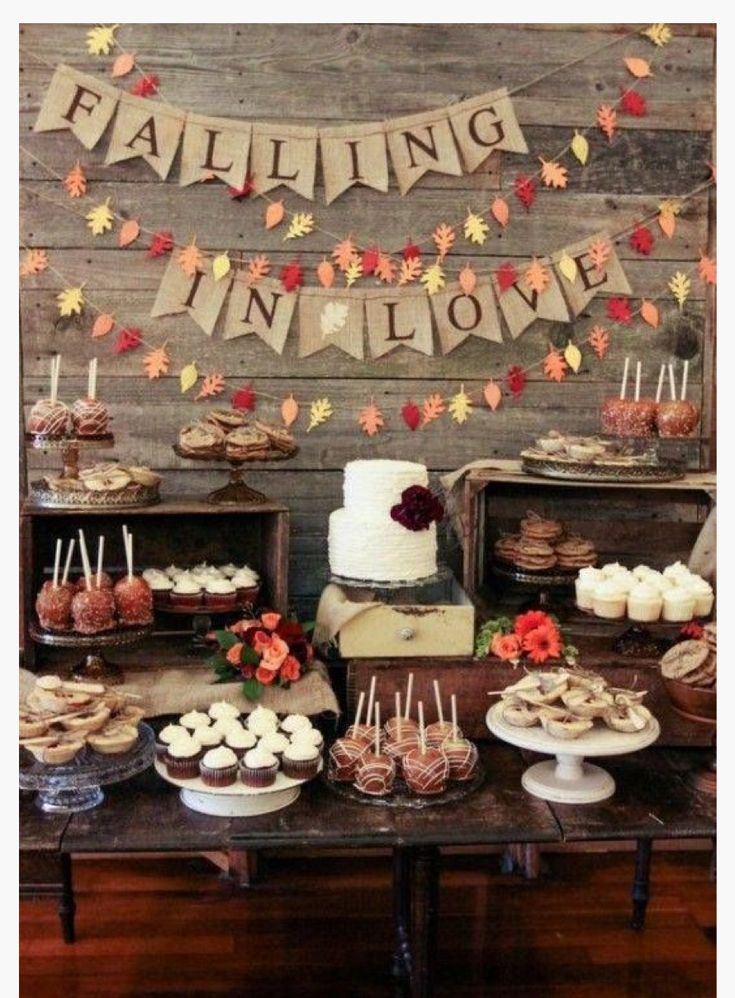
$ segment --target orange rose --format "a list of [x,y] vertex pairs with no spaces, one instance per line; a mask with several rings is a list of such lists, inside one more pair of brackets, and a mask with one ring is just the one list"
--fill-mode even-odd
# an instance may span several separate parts
[[288,645],[280,638],[276,635],[273,635],[269,647],[265,649],[262,657],[261,664],[264,667],[275,671],[282,665],[289,652]]
[[276,673],[262,667],[257,667],[255,674],[255,679],[264,685],[269,685],[273,683],[276,677]]
[[262,630],[258,630],[253,637],[253,647],[256,653],[261,655],[271,646],[271,636],[267,634]]
[[281,619],[281,614],[272,611],[270,612],[261,613],[261,622],[264,627],[271,631],[276,629]]
[[521,648],[519,638],[514,634],[504,634],[499,632],[495,634],[490,647],[491,652],[502,660],[506,660],[519,659],[521,652]]
[[281,670],[281,674],[282,678],[290,682],[298,680],[301,674],[301,666],[297,659],[292,655],[287,655],[283,663]]
[[243,646],[243,642],[238,642],[226,651],[226,658],[228,662],[234,666],[239,666],[241,661],[241,654]]

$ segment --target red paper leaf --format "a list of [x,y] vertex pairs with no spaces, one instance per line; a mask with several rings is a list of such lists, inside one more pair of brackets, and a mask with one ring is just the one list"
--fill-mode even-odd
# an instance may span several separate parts
[[654,238],[652,232],[647,226],[637,224],[630,238],[629,243],[632,249],[640,254],[649,256],[654,244]]
[[535,199],[536,191],[533,179],[521,174],[516,177],[514,183],[514,191],[516,196],[526,209],[528,211],[531,207]]
[[379,249],[375,248],[369,248],[362,253],[362,263],[363,275],[368,276],[374,273],[379,261],[380,255]]
[[612,297],[607,300],[606,308],[608,317],[617,322],[628,325],[632,320],[632,315],[629,300],[625,298]]
[[619,106],[622,113],[632,116],[639,117],[647,116],[647,108],[645,98],[635,90],[625,89],[621,88],[621,96]]
[[419,408],[412,400],[405,403],[401,409],[401,414],[404,421],[411,431],[418,429],[421,419],[421,412]]
[[298,261],[293,261],[281,268],[279,277],[285,290],[289,292],[304,284],[304,276],[302,267]]
[[147,97],[157,93],[160,80],[158,74],[144,74],[130,89],[131,94],[142,97]]
[[518,282],[518,274],[513,264],[509,262],[507,262],[495,271],[495,274],[501,293],[507,290]]
[[521,366],[515,365],[510,367],[506,375],[505,381],[512,394],[517,397],[521,395],[525,388],[527,377]]
[[150,246],[147,253],[147,257],[154,258],[159,257],[169,252],[173,249],[174,243],[173,237],[171,231],[158,231],[153,235]]
[[420,247],[414,244],[409,241],[402,251],[403,260],[408,260],[421,257],[421,252]]
[[125,328],[120,331],[114,346],[114,352],[120,354],[137,348],[141,343],[141,330],[138,328]]
[[256,395],[254,390],[250,384],[249,386],[239,389],[231,396],[231,406],[235,409],[247,411],[254,411],[256,402]]
[[239,201],[240,200],[247,199],[254,190],[254,177],[251,175],[246,178],[246,180],[241,188],[231,187],[228,186],[227,191],[231,199]]

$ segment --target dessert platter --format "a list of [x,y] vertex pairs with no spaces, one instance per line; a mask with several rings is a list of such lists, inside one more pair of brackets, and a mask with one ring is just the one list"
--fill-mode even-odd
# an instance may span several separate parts
[[243,720],[238,708],[226,701],[212,703],[207,711],[191,710],[160,730],[155,739],[155,768],[161,778],[179,788],[182,802],[191,809],[206,814],[233,817],[257,816],[279,810],[294,802],[299,796],[301,785],[317,776],[323,767],[322,757],[323,737],[305,715],[295,714],[280,716],[270,709],[258,706]]
[[530,672],[519,681],[496,694],[501,698],[487,713],[486,722],[490,732],[500,739],[518,747],[541,753],[554,755],[556,759],[533,764],[522,776],[522,785],[530,794],[555,802],[584,804],[603,800],[613,795],[616,786],[613,777],[600,767],[584,761],[586,757],[620,755],[640,750],[655,742],[661,732],[658,722],[642,702],[647,692],[611,687],[602,676],[580,669]]
[[178,442],[172,447],[178,456],[191,460],[229,463],[231,469],[229,484],[208,494],[208,500],[213,503],[230,504],[263,502],[266,498],[263,494],[247,486],[242,479],[242,466],[248,462],[282,460],[290,459],[299,452],[293,436],[286,427],[267,424],[259,420],[249,423],[241,411],[233,409],[213,409],[202,419],[187,425],[180,430]]
[[142,572],[142,576],[152,591],[154,609],[158,612],[185,615],[228,613],[250,608],[256,603],[260,592],[260,575],[247,564],[238,566],[231,562],[220,566],[210,565],[204,561],[189,568],[183,568],[173,564],[164,569],[149,567]]
[[661,622],[671,624],[685,623],[697,618],[706,618],[712,613],[715,598],[712,587],[705,579],[689,570],[685,565],[678,561],[658,571],[643,564],[629,570],[617,562],[603,565],[600,569],[589,567],[581,569],[575,581],[576,607],[583,612],[608,621],[624,620],[648,624]]
[[400,692],[395,693],[395,714],[381,727],[380,703],[375,700],[375,676],[371,680],[365,724],[361,722],[366,693],[361,690],[353,724],[347,730],[345,736],[336,740],[330,748],[327,772],[321,778],[334,792],[350,800],[389,807],[419,809],[460,800],[477,790],[484,778],[476,745],[464,737],[457,723],[456,695],[451,696],[451,721],[445,720],[438,681],[434,681],[438,721],[425,725],[423,702],[418,702],[418,722],[410,717],[413,677],[410,673],[403,710]]
[[557,586],[571,585],[576,572],[583,568],[596,565],[597,552],[593,543],[584,537],[571,533],[562,522],[542,517],[536,512],[528,511],[525,518],[521,519],[517,533],[501,535],[495,543],[493,550],[493,570],[496,575],[516,582]]
[[19,711],[19,783],[21,789],[39,791],[35,803],[45,812],[76,812],[97,806],[103,799],[102,785],[121,782],[148,768],[154,757],[154,737],[152,729],[141,721],[145,711],[134,702],[137,698],[97,683],[63,681],[56,675],[40,676]]

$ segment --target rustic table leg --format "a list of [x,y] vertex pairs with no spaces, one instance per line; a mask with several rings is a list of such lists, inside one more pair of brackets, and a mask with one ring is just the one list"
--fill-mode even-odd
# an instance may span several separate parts
[[651,838],[638,838],[636,847],[635,870],[632,893],[633,909],[631,921],[631,927],[636,930],[644,928],[647,907],[649,898],[649,888],[652,842]]
[[413,852],[412,867],[411,944],[411,984],[410,993],[413,998],[429,998],[433,993],[433,981],[436,952],[436,937],[439,891],[439,850],[435,847],[417,847]]
[[72,862],[71,855],[67,853],[61,853],[60,857],[61,877],[61,895],[58,909],[64,942],[70,944],[75,942],[75,915],[76,907],[74,896],[72,877]]
[[392,972],[394,977],[401,978],[410,977],[411,971],[410,932],[411,875],[409,850],[404,847],[394,847],[393,852],[393,895],[395,942]]

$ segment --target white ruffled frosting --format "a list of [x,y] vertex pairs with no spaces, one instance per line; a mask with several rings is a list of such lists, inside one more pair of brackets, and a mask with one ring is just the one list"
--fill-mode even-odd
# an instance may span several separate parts
[[159,569],[151,567],[152,568],[147,568],[141,573],[144,580],[150,585],[154,580],[162,578],[168,579],[166,573]]
[[175,580],[178,575],[183,571],[180,567],[172,563],[164,570],[166,575],[170,578]]
[[636,585],[637,581],[635,577],[632,573],[624,572],[619,572],[609,577],[604,581],[609,581],[615,584],[618,588],[627,593]]
[[236,570],[232,578],[232,582],[236,588],[253,588],[259,584],[259,575],[249,567],[245,566]]
[[260,747],[272,753],[283,753],[289,744],[289,740],[287,736],[278,732],[273,732],[262,736],[259,743]]
[[222,741],[224,735],[213,727],[199,726],[193,730],[192,735],[193,739],[198,742],[201,746],[218,746]]
[[239,709],[232,704],[226,701],[219,701],[211,704],[208,710],[209,716],[215,720],[219,720],[228,718],[235,719],[239,717],[240,713]]
[[200,593],[202,587],[196,580],[189,576],[182,574],[176,580],[173,589],[173,593],[178,594],[191,595]]
[[201,750],[200,744],[192,737],[185,738],[177,738],[168,745],[168,754],[173,758],[190,758],[198,754]]
[[213,729],[225,736],[230,730],[244,730],[244,729],[240,721],[236,718],[231,718],[223,717],[218,719],[212,724]]
[[590,566],[580,569],[578,573],[578,579],[586,585],[595,584],[603,580],[604,577],[601,570]]
[[624,566],[617,562],[614,562],[603,565],[601,569],[602,574],[606,578],[610,577],[622,571],[627,571]]
[[306,715],[300,714],[289,714],[281,721],[281,729],[286,732],[291,733],[299,729],[307,729],[312,727],[310,720]]
[[626,595],[626,590],[620,586],[620,582],[618,578],[611,578],[599,583],[595,588],[594,595],[596,599],[610,599],[614,600],[625,599]]
[[242,761],[246,767],[254,769],[269,768],[278,764],[278,760],[272,753],[259,745],[246,753]]
[[696,575],[691,575],[681,586],[696,596],[710,596],[713,592],[712,586],[704,579],[700,576]]
[[291,743],[295,744],[302,742],[320,748],[323,744],[323,737],[321,733],[318,729],[312,727],[308,729],[297,729],[291,736]]
[[231,562],[224,565],[219,566],[219,570],[225,578],[231,578],[235,575],[237,571],[237,566]]
[[682,587],[673,587],[667,591],[663,595],[664,608],[682,608],[691,605],[692,613],[696,600],[695,595],[688,590]]
[[209,726],[211,719],[207,714],[197,710],[193,710],[180,716],[179,723],[185,727],[190,728],[194,728],[202,726]]
[[256,736],[253,732],[242,728],[238,729],[232,728],[225,734],[225,744],[233,748],[247,749],[252,748],[256,745]]
[[189,731],[181,725],[173,724],[168,724],[159,732],[158,737],[159,742],[167,745],[178,739],[191,737]]
[[284,750],[284,759],[291,761],[309,761],[318,758],[319,752],[317,747],[304,741],[291,742],[288,747]]
[[657,587],[647,582],[640,582],[631,589],[629,595],[629,601],[637,600],[652,601],[650,600],[659,601],[661,598]]
[[642,581],[651,573],[652,569],[647,565],[642,564],[635,567],[632,571],[632,573],[638,580]]
[[691,575],[690,571],[687,566],[680,561],[676,561],[676,562],[665,567],[663,571],[664,578],[675,579],[685,578]]
[[259,705],[251,712],[246,721],[247,728],[255,734],[259,736],[276,731],[278,726],[278,718],[274,711]]
[[211,578],[206,582],[205,589],[206,592],[213,595],[231,595],[235,593],[236,588],[232,581],[224,578]]
[[222,769],[237,765],[237,757],[233,751],[225,746],[219,746],[207,751],[200,763],[205,767],[212,769]]
[[169,577],[164,574],[160,574],[153,578],[146,579],[149,586],[152,591],[172,591],[174,587],[174,582]]

